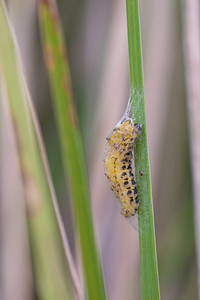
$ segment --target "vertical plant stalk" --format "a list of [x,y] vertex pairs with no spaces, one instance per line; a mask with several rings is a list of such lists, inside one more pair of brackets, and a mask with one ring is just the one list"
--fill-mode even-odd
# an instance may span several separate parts
[[196,244],[196,248],[198,268],[198,293],[200,298],[200,116],[200,48],[200,5],[198,0],[184,0],[184,23],[183,21],[184,28],[183,35],[184,33],[184,55],[186,74],[187,97],[188,103],[188,110],[190,130],[191,150],[191,156],[193,179],[194,200],[195,214],[195,222]]
[[102,300],[106,298],[105,293],[103,278],[100,262],[96,246],[91,211],[89,200],[89,195],[86,169],[81,140],[75,108],[73,102],[72,88],[69,68],[66,53],[63,35],[55,2],[48,0],[41,0],[39,3],[39,18],[41,30],[43,46],[53,98],[61,145],[64,166],[67,177],[68,177],[71,189],[75,219],[78,236],[80,240],[81,251],[87,289],[88,299]]
[[[138,220],[139,224],[139,237],[140,259],[141,287],[143,300],[155,300],[160,299],[157,263],[156,245],[155,241],[154,222],[152,197],[150,173],[147,135],[145,104],[144,94],[143,73],[142,60],[141,45],[140,30],[139,11],[138,0],[126,0],[127,10],[128,46],[129,50],[130,79],[133,121],[142,125],[142,131],[138,142],[135,148],[135,162],[139,199],[140,203]],[[140,175],[139,171],[143,171],[143,176]]]
[[49,300],[58,298],[61,299],[73,299],[72,293],[71,281],[68,274],[68,266],[65,258],[63,246],[60,233],[56,219],[55,212],[52,203],[51,190],[48,184],[36,135],[32,120],[32,117],[28,105],[30,98],[22,73],[17,45],[16,41],[7,17],[4,2],[0,0],[0,26],[1,30],[0,49],[0,79],[5,91],[5,96],[9,106],[15,131],[19,157],[20,167],[27,209],[30,239],[37,292],[40,299]]

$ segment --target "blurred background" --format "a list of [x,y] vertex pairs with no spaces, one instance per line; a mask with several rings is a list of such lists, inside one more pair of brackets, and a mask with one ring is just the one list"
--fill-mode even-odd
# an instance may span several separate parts
[[[117,202],[104,175],[103,163],[105,138],[123,114],[129,95],[129,76],[125,1],[117,0],[70,0],[58,2],[66,40],[76,104],[87,163],[94,223],[102,261],[108,295],[108,300],[141,299],[139,272],[139,253],[138,234],[120,214]],[[197,299],[197,273],[195,251],[193,207],[189,147],[185,76],[183,56],[183,35],[182,0],[155,0],[149,1],[141,0],[140,5],[146,108],[155,223],[161,294],[163,300],[184,299]],[[54,183],[71,248],[75,256],[74,229],[67,187],[64,178],[59,145],[49,88],[40,39],[37,12],[37,0],[7,0],[9,13],[19,44],[23,66],[28,85],[40,122]],[[27,228],[23,204],[15,203],[13,195],[21,193],[16,164],[16,155],[13,151],[13,134],[6,116],[6,108],[4,108],[2,131],[7,133],[1,135],[0,210],[0,298],[4,300],[19,300],[35,299],[31,294],[29,281],[31,277],[30,254],[27,235]]]

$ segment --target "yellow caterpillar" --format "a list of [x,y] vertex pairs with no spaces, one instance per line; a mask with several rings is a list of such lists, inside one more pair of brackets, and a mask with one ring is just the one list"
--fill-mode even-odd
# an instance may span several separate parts
[[139,206],[139,202],[137,189],[135,176],[134,159],[134,152],[133,152],[135,143],[141,131],[141,125],[135,124],[131,118],[125,118],[120,124],[115,127],[111,133],[107,138],[107,146],[104,163],[105,165],[105,174],[108,179],[110,183],[111,188],[116,196],[119,200],[122,207],[121,214],[127,218],[133,216],[137,211]]

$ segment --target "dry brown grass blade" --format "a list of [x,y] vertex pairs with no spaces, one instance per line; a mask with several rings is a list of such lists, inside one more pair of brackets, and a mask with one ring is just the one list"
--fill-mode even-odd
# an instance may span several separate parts
[[12,121],[6,101],[3,87],[0,82],[0,167],[0,225],[1,231],[0,238],[1,270],[1,280],[2,294],[0,293],[0,299],[9,300],[23,300],[32,299],[32,293],[33,287],[31,265],[26,218],[26,214],[22,183],[20,179],[20,168],[18,163],[17,152]]
[[185,0],[184,5],[184,54],[186,73],[186,79],[188,99],[188,110],[190,126],[191,152],[191,158],[193,177],[194,205],[195,205],[195,215],[196,247],[198,267],[198,282],[199,298],[200,296],[200,116],[200,49],[200,5],[198,0]]
[[[80,282],[71,252],[65,230],[58,203],[55,192],[54,186],[52,180],[51,174],[49,168],[48,161],[44,145],[40,128],[36,114],[32,103],[30,100],[30,96],[29,98],[29,102],[28,102],[32,117],[39,146],[45,171],[47,178],[50,190],[53,203],[56,216],[63,244],[66,257],[68,262],[73,284],[77,294],[78,299],[82,300],[83,298],[84,300],[84,293],[81,286]],[[28,94],[28,89],[27,92]]]

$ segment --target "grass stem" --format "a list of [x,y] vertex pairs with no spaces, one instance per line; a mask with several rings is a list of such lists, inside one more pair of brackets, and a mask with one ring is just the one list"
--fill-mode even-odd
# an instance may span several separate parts
[[139,223],[139,235],[140,257],[140,266],[141,282],[142,300],[155,300],[160,299],[156,249],[154,226],[153,208],[150,173],[148,147],[147,134],[146,119],[144,94],[143,71],[142,62],[141,43],[140,30],[139,9],[138,0],[126,0],[127,12],[127,20],[128,40],[129,56],[130,76],[130,80],[132,104],[132,113],[134,122],[138,123],[142,125],[142,131],[138,142],[135,148],[135,163],[139,197],[140,204],[138,221]]

